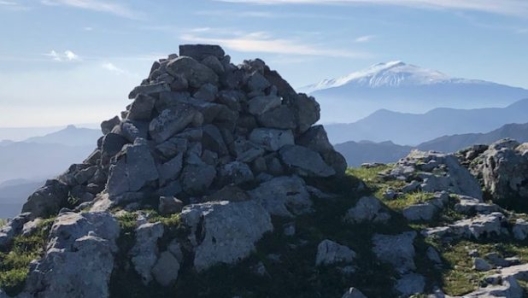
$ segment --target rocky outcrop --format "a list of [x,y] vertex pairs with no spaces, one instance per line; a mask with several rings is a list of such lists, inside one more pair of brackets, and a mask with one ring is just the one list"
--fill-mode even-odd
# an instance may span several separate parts
[[114,256],[117,252],[116,242],[120,229],[118,224],[111,214],[105,213],[77,213],[67,212],[59,215],[52,226],[46,252],[42,259],[33,264],[25,286],[24,292],[34,297],[108,297],[110,276],[114,266]]
[[517,200],[523,200],[528,199],[528,143],[521,144],[516,141],[509,139],[504,139],[494,143],[487,147],[470,148],[458,153],[468,164],[470,170],[481,180],[484,187],[492,196],[494,200],[512,200],[513,197]]
[[456,156],[433,152],[425,152],[414,150],[406,157],[397,162],[396,166],[388,175],[393,178],[405,181],[416,181],[420,183],[408,184],[413,187],[407,187],[403,192],[422,191],[431,193],[445,191],[449,193],[468,196],[482,200],[482,192],[479,183],[469,171],[461,165]]

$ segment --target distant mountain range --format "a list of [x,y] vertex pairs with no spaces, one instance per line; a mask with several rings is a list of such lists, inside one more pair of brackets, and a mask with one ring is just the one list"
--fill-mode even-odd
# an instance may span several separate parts
[[102,136],[101,131],[96,129],[83,128],[79,128],[73,125],[69,125],[64,129],[54,132],[47,134],[43,136],[32,137],[22,141],[26,143],[47,144],[60,144],[70,146],[91,146],[93,147],[98,138]]
[[528,142],[528,123],[523,124],[508,124],[490,132],[486,133],[475,133],[447,136],[440,137],[416,146],[404,146],[395,144],[389,141],[377,143],[366,141],[357,142],[351,141],[335,145],[336,150],[340,152],[347,160],[348,166],[353,167],[360,166],[362,163],[375,162],[389,163],[394,162],[404,157],[413,149],[417,149],[425,151],[432,150],[444,152],[455,152],[476,144],[490,144],[498,140],[505,138],[511,138],[521,142]]
[[398,61],[373,65],[366,69],[335,79],[329,79],[298,89],[298,91],[308,93],[316,97],[322,108],[322,123],[349,123],[365,117],[379,109],[385,109],[402,112],[422,113],[435,108],[442,107],[465,109],[470,109],[486,107],[503,107],[523,98],[528,98],[528,90],[480,80],[475,80],[451,77],[438,71],[424,68]]
[[367,140],[375,142],[391,141],[398,144],[411,145],[416,145],[440,136],[469,133],[481,133],[488,132],[509,123],[528,123],[528,98],[516,102],[504,108],[461,109],[441,108],[435,109],[423,114],[414,114],[397,112],[386,110],[380,110],[361,120],[348,124],[333,124],[325,125],[330,141],[335,144],[350,141],[356,141]]
[[81,163],[96,147],[97,140],[102,134],[100,130],[73,127],[69,126],[61,130],[38,137],[32,137],[20,142],[6,141],[0,141],[0,218],[9,217],[19,213],[22,205],[30,194],[43,185],[43,181],[64,172],[72,163]]

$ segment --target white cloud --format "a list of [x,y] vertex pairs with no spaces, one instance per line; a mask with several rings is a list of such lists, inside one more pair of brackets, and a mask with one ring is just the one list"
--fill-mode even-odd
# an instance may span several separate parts
[[126,71],[118,67],[111,63],[107,62],[108,63],[103,63],[101,66],[105,69],[112,72],[119,74],[125,74],[126,72]]
[[92,27],[86,26],[88,27],[84,27],[83,30],[86,31],[92,31],[95,29]]
[[285,39],[281,38],[275,38],[266,32],[253,32],[241,35],[237,35],[233,37],[208,37],[196,35],[192,33],[185,34],[180,37],[183,41],[189,42],[219,44],[225,47],[236,51],[245,52],[270,53],[277,54],[299,55],[312,56],[341,57],[352,58],[367,58],[371,56],[369,53],[356,52],[351,50],[337,49],[331,46],[320,46],[307,44],[303,43],[298,40]]
[[376,37],[373,35],[365,35],[367,36],[362,36],[355,39],[354,41],[357,43],[365,43],[370,41],[374,39]]
[[439,8],[465,10],[483,11],[485,12],[521,16],[525,17],[528,16],[528,1],[524,0],[438,0],[214,0],[216,1],[236,3],[264,4],[267,5],[292,4],[312,4],[317,5],[340,4],[373,4],[399,6],[404,6],[422,8]]
[[113,14],[122,17],[135,19],[139,17],[139,14],[124,5],[116,3],[111,3],[116,1],[106,0],[108,1],[92,0],[41,0],[41,3],[45,5],[56,6],[68,6],[82,9]]
[[23,11],[31,9],[27,6],[21,4],[17,1],[11,0],[0,0],[0,8],[3,8],[14,11]]
[[64,61],[68,61],[72,62],[75,61],[79,61],[81,60],[79,56],[73,52],[69,50],[64,51],[66,52],[60,53],[59,53],[54,50],[53,50],[49,53],[44,55],[50,57],[55,61],[61,62]]

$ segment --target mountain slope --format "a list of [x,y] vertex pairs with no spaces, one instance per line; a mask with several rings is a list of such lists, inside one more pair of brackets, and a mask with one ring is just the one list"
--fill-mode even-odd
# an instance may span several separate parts
[[403,113],[386,110],[379,110],[367,117],[356,122],[348,124],[331,124],[325,126],[332,143],[342,143],[348,141],[368,140],[378,142],[390,140],[397,144],[414,145],[442,136],[469,133],[481,133],[488,132],[510,123],[528,123],[528,98],[517,102],[505,108],[489,108],[464,110],[460,109],[440,108],[432,110],[424,114],[417,114]]
[[23,141],[28,143],[49,144],[59,144],[71,146],[92,146],[96,142],[98,138],[102,136],[101,131],[96,129],[83,128],[79,128],[73,125],[70,125],[65,128],[61,130],[47,134],[43,136],[32,137]]
[[422,68],[399,61],[376,64],[364,70],[352,73],[340,78],[326,80],[298,89],[316,97],[322,106],[322,122],[331,123],[339,122],[348,123],[366,116],[379,109],[386,109],[403,112],[421,113],[439,107],[462,108],[469,109],[487,107],[505,106],[528,96],[528,90],[480,80],[474,80],[451,77],[438,71]]
[[421,150],[435,150],[445,152],[454,152],[472,145],[479,144],[490,144],[498,140],[506,138],[514,139],[520,142],[528,142],[528,123],[523,124],[508,124],[488,133],[474,133],[457,135],[445,136],[423,143],[417,146]]
[[392,163],[404,157],[414,148],[424,151],[434,150],[448,153],[460,150],[476,144],[490,144],[501,139],[509,138],[514,139],[520,142],[528,142],[528,123],[523,124],[509,124],[505,125],[500,128],[487,133],[474,133],[457,135],[445,136],[422,143],[414,147],[398,145],[389,141],[379,143],[363,141],[359,142],[351,141],[335,145],[336,150],[340,152],[346,159],[349,166],[354,167],[360,166],[363,163],[377,162],[386,163]]

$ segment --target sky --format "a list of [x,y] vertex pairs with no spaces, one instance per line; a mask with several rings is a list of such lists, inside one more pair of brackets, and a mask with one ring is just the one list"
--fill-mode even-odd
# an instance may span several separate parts
[[178,45],[188,43],[212,43],[222,45],[235,64],[245,59],[261,58],[295,87],[301,87],[324,79],[342,76],[380,62],[396,60],[438,70],[455,77],[486,80],[528,89],[528,1],[524,0],[218,0],[104,0],[0,0],[0,127],[60,126],[69,124],[98,123],[117,114],[129,104],[128,93],[147,76],[153,61],[178,51]]

